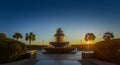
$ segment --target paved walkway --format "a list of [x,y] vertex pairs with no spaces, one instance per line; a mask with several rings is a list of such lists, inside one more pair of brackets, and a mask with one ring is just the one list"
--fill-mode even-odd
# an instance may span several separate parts
[[41,60],[39,61],[34,65],[82,65],[76,60]]
[[72,54],[42,54],[39,52],[38,51],[36,55],[38,56],[36,58],[32,59],[25,59],[10,63],[2,64],[0,64],[1,65],[118,65],[116,64],[110,63],[95,59],[88,59],[86,60],[82,59],[81,54],[82,53]]
[[101,60],[95,59],[88,59],[91,61],[99,65],[117,65],[117,64],[106,62]]
[[36,57],[37,60],[40,60],[34,65],[83,65],[81,64],[79,63],[81,62],[77,61],[82,59],[81,54],[81,52],[77,54],[42,54],[39,52],[37,52]]

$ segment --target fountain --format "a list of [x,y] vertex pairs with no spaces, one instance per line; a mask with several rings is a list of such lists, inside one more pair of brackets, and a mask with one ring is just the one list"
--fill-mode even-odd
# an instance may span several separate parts
[[50,47],[43,48],[43,51],[41,52],[46,53],[62,53],[60,54],[69,53],[75,53],[76,52],[76,48],[70,46],[69,43],[70,42],[66,42],[64,41],[65,39],[65,34],[64,36],[63,32],[61,28],[58,28],[55,35],[54,34],[55,40],[56,41],[52,42],[48,43],[52,46]]

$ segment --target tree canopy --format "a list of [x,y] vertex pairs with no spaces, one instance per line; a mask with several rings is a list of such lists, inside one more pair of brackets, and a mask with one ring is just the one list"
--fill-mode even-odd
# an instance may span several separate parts
[[15,33],[13,36],[14,39],[19,40],[17,39],[22,39],[23,37],[21,33]]
[[30,34],[26,33],[25,39],[27,42],[28,40],[31,46],[31,41],[35,41],[36,40],[35,35],[34,33],[33,35],[33,32],[28,33]]

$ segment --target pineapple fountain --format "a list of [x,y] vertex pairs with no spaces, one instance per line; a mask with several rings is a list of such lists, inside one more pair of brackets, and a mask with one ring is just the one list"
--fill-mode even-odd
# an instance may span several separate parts
[[52,42],[48,43],[52,46],[50,47],[43,48],[43,51],[41,52],[46,53],[62,53],[60,54],[65,53],[75,53],[76,52],[76,48],[70,46],[69,43],[70,42],[65,42],[65,36],[61,28],[58,28],[55,35],[54,34],[55,40],[56,41]]

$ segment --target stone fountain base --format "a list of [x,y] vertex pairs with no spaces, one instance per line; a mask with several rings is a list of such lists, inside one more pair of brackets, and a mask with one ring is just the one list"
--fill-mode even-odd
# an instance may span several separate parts
[[63,54],[76,53],[77,49],[73,47],[66,47],[64,48],[60,47],[55,48],[49,47],[51,48],[47,47],[49,48],[44,48],[42,52],[46,54]]

